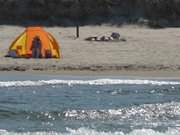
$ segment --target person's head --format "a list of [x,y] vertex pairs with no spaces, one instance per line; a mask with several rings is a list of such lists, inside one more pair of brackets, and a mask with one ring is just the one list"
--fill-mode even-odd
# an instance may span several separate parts
[[40,40],[39,36],[37,35],[33,38],[36,40]]

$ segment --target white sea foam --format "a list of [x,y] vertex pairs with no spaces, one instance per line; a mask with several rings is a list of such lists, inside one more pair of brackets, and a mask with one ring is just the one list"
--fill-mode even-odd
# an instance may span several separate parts
[[172,103],[154,104],[146,104],[138,106],[126,107],[118,109],[99,110],[70,110],[63,112],[63,113],[66,118],[85,119],[114,119],[112,118],[118,119],[122,121],[132,119],[135,121],[135,120],[139,120],[151,121],[161,119],[168,120],[174,118],[180,118],[180,103],[176,102],[170,102]]
[[33,81],[29,80],[25,81],[0,81],[0,87],[11,87],[28,86],[37,86],[50,85],[65,84],[70,86],[73,85],[110,85],[125,84],[134,85],[132,84],[143,85],[180,85],[180,81],[167,81],[149,80],[133,80],[115,79],[98,79],[96,80],[43,80]]
[[67,133],[55,132],[29,132],[19,133],[13,132],[9,132],[5,130],[0,130],[0,135],[180,135],[180,131],[177,129],[168,129],[167,131],[163,132],[155,131],[151,129],[137,129],[132,131],[128,133],[126,133],[119,131],[111,132],[97,131],[92,129],[84,128],[83,127],[76,130],[74,129],[67,129]]

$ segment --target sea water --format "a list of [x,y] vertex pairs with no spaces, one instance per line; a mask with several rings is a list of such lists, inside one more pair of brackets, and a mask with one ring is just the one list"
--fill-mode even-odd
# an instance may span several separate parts
[[165,79],[149,78],[151,79],[136,77],[108,76],[73,76],[51,75],[37,75],[10,73],[0,73],[0,135],[180,135],[180,80],[163,78]]

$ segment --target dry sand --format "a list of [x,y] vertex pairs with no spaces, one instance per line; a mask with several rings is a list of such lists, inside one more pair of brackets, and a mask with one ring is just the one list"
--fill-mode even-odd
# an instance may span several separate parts
[[[46,27],[45,29],[49,32],[53,34],[58,41],[60,43],[63,57],[63,59],[20,59],[8,58],[4,57],[8,50],[8,48],[11,43],[20,33],[24,31],[24,27],[1,25],[0,28],[0,71],[45,71],[49,72],[68,71],[81,71],[112,72],[116,71],[120,73],[124,71],[137,72],[144,71],[148,71],[152,72],[157,71],[163,71],[172,73],[180,75],[180,28],[151,29],[150,28],[134,26],[125,26],[119,27],[103,25],[104,26],[85,26],[80,28],[80,38],[75,40],[75,27],[69,27],[66,28],[62,27]],[[128,41],[124,42],[90,42],[83,40],[90,36],[107,35],[112,32],[119,32],[123,38],[124,38]]]

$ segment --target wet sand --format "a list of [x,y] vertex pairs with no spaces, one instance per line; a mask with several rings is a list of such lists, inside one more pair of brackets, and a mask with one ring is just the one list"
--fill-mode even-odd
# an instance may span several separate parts
[[[173,73],[176,77],[180,75],[180,28],[151,29],[150,28],[135,26],[124,26],[120,27],[103,25],[104,26],[85,26],[80,28],[80,38],[78,39],[75,38],[75,27],[69,27],[66,28],[62,27],[48,27],[44,28],[49,32],[52,33],[59,43],[60,43],[63,57],[62,59],[20,59],[8,58],[4,57],[6,54],[11,43],[20,33],[24,31],[24,27],[12,26],[0,25],[0,44],[1,48],[0,52],[0,71],[22,71],[33,72],[31,71],[40,72],[57,73],[61,74],[62,72],[66,74],[76,73],[89,74],[97,73],[102,74],[120,74],[137,73],[142,73],[144,72],[148,74],[167,74],[167,76],[171,76]],[[119,32],[122,38],[124,38],[128,41],[124,42],[123,41],[117,42],[93,42],[85,41],[84,39],[90,36],[109,35],[112,33],[110,32]]]

